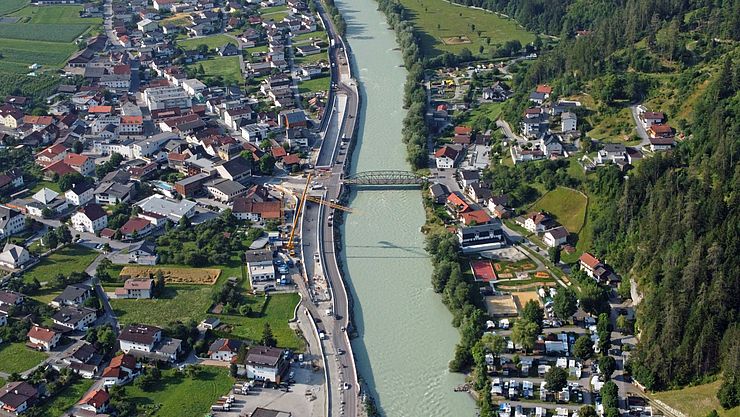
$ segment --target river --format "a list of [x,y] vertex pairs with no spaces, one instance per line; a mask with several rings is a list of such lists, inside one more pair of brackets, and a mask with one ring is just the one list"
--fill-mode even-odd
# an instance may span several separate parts
[[[360,375],[366,382],[382,413],[388,417],[451,416],[475,416],[475,403],[467,394],[453,392],[453,388],[463,382],[463,375],[448,372],[447,366],[459,337],[458,330],[451,325],[452,316],[431,288],[432,263],[424,250],[424,236],[419,232],[425,218],[420,190],[368,190],[352,191],[349,204],[357,212],[346,217],[342,230],[344,245],[342,256],[354,304],[354,322],[360,336],[352,341]],[[348,23],[347,39],[355,58],[355,76],[359,78],[362,107],[359,117],[359,129],[352,167],[355,172],[379,169],[409,170],[401,137],[402,121],[405,114],[401,104],[406,71],[400,67],[402,60],[395,38],[373,0],[343,0],[335,2]]]

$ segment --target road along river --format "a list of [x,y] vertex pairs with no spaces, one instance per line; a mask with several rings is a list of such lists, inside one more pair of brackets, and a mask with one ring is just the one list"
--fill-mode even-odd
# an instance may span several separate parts
[[[354,323],[360,336],[352,341],[359,372],[383,414],[389,417],[450,416],[475,416],[475,403],[467,394],[453,392],[453,388],[463,382],[463,375],[448,373],[447,366],[459,337],[458,331],[451,324],[452,316],[431,288],[432,264],[423,248],[425,238],[419,231],[425,220],[420,190],[365,190],[351,191],[350,204],[357,213],[346,216],[342,231],[344,249],[341,256],[354,305]],[[352,172],[380,169],[410,169],[405,160],[405,147],[401,140],[402,120],[405,114],[401,104],[406,71],[400,67],[402,60],[395,38],[373,0],[338,0],[336,4],[348,23],[347,40],[354,55],[355,65],[353,72],[360,82],[362,101],[357,140],[352,163]]]

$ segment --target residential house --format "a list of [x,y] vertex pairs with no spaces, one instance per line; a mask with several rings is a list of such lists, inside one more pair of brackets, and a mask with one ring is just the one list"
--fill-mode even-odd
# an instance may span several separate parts
[[462,213],[467,212],[470,208],[469,204],[465,200],[463,196],[458,192],[451,192],[447,197],[445,204],[447,210],[453,217],[457,218]]
[[462,187],[464,189],[475,183],[478,183],[480,180],[480,174],[478,170],[460,170],[458,173],[458,177]]
[[537,213],[532,213],[527,216],[524,223],[524,228],[529,231],[533,233],[540,233],[544,232],[552,227],[555,221],[547,214],[543,212],[535,212]]
[[89,285],[83,284],[73,284],[67,286],[62,292],[62,293],[53,299],[50,303],[51,306],[55,308],[60,308],[63,306],[73,306],[80,305],[92,295],[92,289]]
[[230,202],[247,191],[247,188],[238,182],[219,178],[220,179],[213,180],[205,184],[208,193],[215,199],[224,203]]
[[132,324],[125,327],[121,332],[118,339],[121,351],[128,354],[137,355],[154,359],[170,361],[176,360],[177,356],[181,350],[181,340],[164,337],[161,329],[157,327],[137,324]]
[[61,338],[61,333],[50,329],[34,325],[27,334],[28,341],[27,346],[40,351],[50,351],[56,347]]
[[140,366],[133,355],[121,354],[112,359],[108,367],[105,368],[101,376],[104,386],[123,385],[134,379],[140,372]]
[[650,128],[654,124],[662,124],[665,120],[665,114],[661,112],[644,111],[639,113],[639,118],[644,128],[646,129]]
[[151,222],[141,217],[134,217],[136,218],[131,218],[123,225],[119,229],[122,238],[126,240],[133,240],[145,237],[154,230],[154,228]]
[[[659,137],[653,138],[649,138],[650,144],[650,149],[652,152],[667,151],[671,150],[675,145],[675,137]],[[629,154],[628,157],[629,160]]]
[[575,113],[567,112],[561,113],[561,131],[564,132],[573,131],[577,130],[577,117]]
[[4,247],[3,250],[0,254],[0,266],[12,269],[18,269],[27,263],[31,260],[31,256],[28,250],[26,248],[7,242]]
[[249,250],[245,252],[245,259],[252,289],[256,291],[264,291],[274,287],[275,281],[275,270],[273,260],[272,251],[268,249],[261,249],[259,250]]
[[73,184],[69,190],[65,191],[65,195],[66,201],[70,204],[74,206],[82,206],[86,204],[94,199],[94,187],[88,183],[82,182]]
[[68,150],[64,145],[60,144],[55,144],[47,148],[36,154],[35,160],[37,164],[43,167],[47,167],[51,165],[56,162],[63,161],[68,151]]
[[0,410],[18,415],[21,414],[36,403],[40,396],[38,390],[32,385],[25,381],[17,381],[8,383],[0,389]]
[[579,259],[579,263],[582,270],[591,278],[595,278],[595,271],[600,267],[604,266],[602,262],[588,252],[584,252]]
[[89,176],[94,174],[95,169],[95,165],[92,159],[84,155],[73,153],[67,153],[64,159],[64,163],[68,165],[73,169],[79,173],[84,176]]
[[99,205],[95,203],[90,203],[80,208],[71,218],[73,228],[80,232],[96,233],[106,227],[108,222],[108,216],[104,209]]
[[226,362],[232,362],[236,357],[240,348],[243,344],[243,342],[239,340],[219,338],[211,344],[208,350],[208,355],[211,360],[216,360]]
[[21,231],[25,228],[25,216],[19,211],[0,205],[0,239],[4,239]]
[[281,220],[282,212],[282,205],[281,201],[256,201],[252,198],[246,197],[237,197],[233,199],[232,210],[233,215],[239,219],[244,220],[249,220],[253,222],[260,222],[264,220]]
[[135,188],[135,184],[131,182],[123,184],[117,182],[107,181],[102,181],[94,191],[95,201],[97,204],[106,205],[114,205],[123,202],[129,202],[134,194]]
[[96,310],[87,307],[67,306],[63,306],[51,317],[54,323],[56,328],[64,329],[66,331],[85,331],[97,318]]
[[207,173],[198,173],[198,174],[186,177],[184,179],[180,180],[175,183],[175,190],[182,196],[187,198],[199,195],[202,192],[204,184],[212,179],[212,175]]
[[123,287],[115,289],[115,298],[126,299],[151,299],[154,286],[154,279],[139,279],[131,278],[126,280]]
[[242,183],[248,179],[251,175],[251,163],[242,157],[237,157],[216,166],[216,171],[220,177],[226,179]]
[[445,145],[437,150],[434,155],[437,169],[450,169],[455,167],[460,158],[462,154],[461,150],[462,148],[458,145]]
[[77,404],[78,408],[98,414],[101,414],[107,412],[109,407],[110,397],[106,389],[97,389],[88,392]]
[[474,225],[485,224],[491,221],[492,219],[486,212],[485,210],[472,210],[460,214],[460,219],[463,225]]
[[274,347],[260,346],[254,346],[249,349],[246,359],[247,378],[263,381],[269,381],[278,384],[282,382],[282,376],[289,367],[289,363],[285,360],[282,349]]
[[[109,259],[115,264],[156,265],[159,258],[154,243],[147,240],[140,240],[130,245],[125,252],[123,251],[115,252],[109,255]],[[142,213],[138,215],[146,221],[149,214]]]
[[20,306],[24,301],[24,295],[20,293],[12,291],[4,290],[0,290],[0,312],[8,314],[13,307]]
[[438,183],[434,183],[429,187],[430,195],[434,203],[439,204],[444,204],[449,194],[449,191],[445,185]]
[[621,164],[625,162],[626,158],[626,147],[622,144],[618,144],[606,143],[603,148],[597,152],[596,160],[598,164],[604,164],[609,162],[617,164]]
[[569,235],[569,233],[566,228],[562,226],[558,226],[548,230],[544,233],[543,238],[543,242],[549,247],[556,247],[566,243]]
[[227,43],[219,48],[218,49],[218,54],[221,56],[232,56],[237,55],[239,54],[239,50],[234,44],[230,43]]

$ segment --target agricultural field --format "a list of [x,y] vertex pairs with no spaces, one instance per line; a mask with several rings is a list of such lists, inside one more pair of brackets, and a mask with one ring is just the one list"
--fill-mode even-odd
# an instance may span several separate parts
[[28,5],[29,0],[3,0],[0,4],[0,16],[16,11]]
[[266,300],[261,296],[250,296],[249,301],[254,300],[253,310],[258,317],[249,317],[226,315],[217,315],[223,324],[231,328],[228,333],[222,333],[221,327],[217,333],[226,337],[230,336],[252,340],[260,340],[265,323],[269,323],[280,347],[299,349],[303,347],[303,342],[288,325],[288,321],[293,318],[294,310],[300,299],[298,293],[288,293],[286,294],[275,294],[268,296]]
[[205,78],[221,76],[226,83],[234,83],[241,84],[243,81],[239,58],[238,56],[217,56],[212,58],[192,64],[188,67],[195,68],[203,67]]
[[221,34],[220,34],[197,38],[181,40],[176,43],[181,47],[186,50],[193,50],[197,49],[199,45],[206,45],[209,49],[216,49],[221,47],[228,43],[235,45],[238,43],[233,39],[225,35]]
[[201,416],[207,414],[210,410],[210,406],[219,398],[228,393],[234,381],[229,375],[227,369],[212,367],[202,367],[196,376],[190,377],[186,376],[174,369],[162,371],[161,380],[153,390],[143,391],[134,384],[130,384],[125,388],[126,398],[136,404],[140,415],[155,415],[161,417]]
[[529,211],[536,211],[541,210],[549,213],[571,233],[578,233],[581,229],[585,221],[588,199],[581,192],[563,187],[559,187],[554,190],[548,192],[529,207]]
[[147,278],[151,275],[155,275],[159,270],[164,274],[166,284],[188,284],[211,285],[217,281],[221,273],[221,269],[209,268],[198,268],[176,267],[161,265],[155,266],[126,266],[120,271],[120,275],[135,278]]
[[111,299],[110,304],[119,320],[122,324],[139,323],[145,323],[158,326],[165,326],[174,321],[181,321],[186,322],[192,319],[199,322],[205,318],[206,312],[211,304],[212,287],[206,286],[182,285],[167,285],[160,299],[145,299],[141,300],[131,299]]
[[0,61],[0,72],[21,73],[28,72],[29,65],[36,63],[45,68],[54,69],[62,67],[70,55],[78,50],[74,42],[81,35],[99,30],[103,20],[99,18],[82,18],[78,16],[82,6],[45,6],[41,7],[28,5],[19,9],[22,4],[16,0],[3,1],[0,7],[0,15],[5,14],[6,21],[0,24],[0,50],[2,54]]
[[507,19],[490,12],[454,5],[443,0],[401,0],[401,4],[410,11],[411,20],[420,31],[421,39],[420,49],[427,57],[434,57],[445,52],[460,53],[465,47],[477,56],[481,45],[484,49],[483,54],[487,56],[492,48],[509,40],[519,40],[523,45],[534,41],[534,35],[526,31],[513,20]]
[[67,387],[49,401],[42,402],[40,406],[42,411],[41,416],[44,417],[56,417],[62,415],[79,401],[91,387],[94,381],[86,379],[79,379],[74,383]]
[[725,410],[721,407],[717,398],[716,394],[722,382],[718,380],[712,383],[689,387],[678,390],[658,392],[651,395],[654,399],[659,400],[681,412],[685,413],[687,417],[704,417],[713,409],[717,411],[720,417],[735,417],[740,416],[740,407],[736,407],[729,410]]
[[21,373],[36,366],[48,357],[45,353],[29,349],[22,343],[5,343],[0,346],[0,371],[9,374],[15,372]]
[[299,93],[311,93],[324,91],[328,91],[330,87],[331,78],[327,75],[320,77],[305,81],[299,82]]
[[83,272],[94,260],[98,255],[98,253],[83,246],[72,245],[61,249],[54,253],[44,258],[37,264],[23,274],[24,281],[28,282],[32,282],[34,278],[42,283],[48,281],[58,274],[69,275],[73,272]]

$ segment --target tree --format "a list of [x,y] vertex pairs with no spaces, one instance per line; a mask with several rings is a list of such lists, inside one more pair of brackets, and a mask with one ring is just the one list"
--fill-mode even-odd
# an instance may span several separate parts
[[262,338],[260,342],[263,346],[273,347],[277,346],[277,341],[274,336],[269,323],[265,323],[263,329]]
[[619,315],[616,320],[616,324],[617,328],[624,332],[629,330],[629,321],[626,315]]
[[511,338],[515,343],[520,345],[524,349],[528,351],[534,348],[537,337],[540,332],[537,324],[524,318],[520,318],[514,325]]
[[275,166],[275,159],[270,153],[266,153],[260,158],[259,167],[261,172],[265,174],[272,174],[273,170]]
[[157,270],[156,275],[156,283],[154,288],[155,290],[155,295],[156,297],[160,297],[163,293],[165,288],[165,278],[163,273],[162,270]]
[[721,406],[725,409],[728,409],[736,407],[740,405],[740,390],[738,386],[740,382],[738,381],[725,380],[716,394]]
[[74,153],[79,154],[81,154],[82,153],[84,148],[82,143],[78,140],[75,140],[72,145],[72,149]]
[[576,341],[574,345],[574,355],[581,360],[585,360],[589,358],[593,355],[593,344],[589,336],[585,335],[581,335]]
[[561,254],[561,250],[560,246],[557,246],[550,248],[548,252],[550,260],[553,264],[557,265],[560,261]]
[[568,320],[577,310],[577,300],[574,292],[569,289],[559,289],[553,300],[553,309],[557,317],[562,320]]
[[589,405],[585,405],[580,408],[578,413],[579,417],[598,417],[598,415],[596,411],[593,406]]
[[608,381],[611,379],[611,376],[616,369],[616,361],[612,356],[606,355],[599,358],[599,369],[605,380]]
[[57,183],[59,187],[62,192],[66,191],[72,188],[73,185],[81,183],[85,181],[85,178],[81,174],[77,172],[69,173],[63,175],[58,179]]
[[45,246],[50,249],[53,249],[57,247],[59,243],[59,240],[56,233],[55,233],[53,229],[49,229],[49,230],[46,234],[43,239],[44,246]]
[[622,280],[619,285],[617,291],[620,298],[625,299],[631,299],[631,283],[629,279],[622,279]]
[[544,379],[546,383],[546,388],[550,391],[557,392],[563,389],[567,385],[567,381],[568,373],[563,369],[556,366],[552,366],[545,374]]
[[544,318],[544,309],[540,305],[538,301],[534,300],[529,300],[525,305],[521,315],[523,318],[537,324],[538,328],[538,334],[542,331],[543,322]]
[[485,348],[487,349],[497,357],[505,350],[506,346],[506,341],[504,337],[500,335],[496,335],[489,333],[485,333],[481,339]]
[[56,229],[56,233],[59,241],[63,244],[71,243],[72,241],[72,236],[71,232],[67,226],[63,224],[58,228]]

